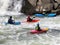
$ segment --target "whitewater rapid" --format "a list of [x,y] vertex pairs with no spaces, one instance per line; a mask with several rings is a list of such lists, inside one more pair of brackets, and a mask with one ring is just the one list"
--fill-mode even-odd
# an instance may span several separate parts
[[21,14],[22,2],[24,0],[0,0],[0,16],[11,15],[20,15]]
[[[59,21],[60,17],[60,16],[54,17],[49,17],[39,18],[37,17],[33,19],[39,19],[40,21],[36,23],[27,23],[23,21],[25,21],[27,16],[23,16],[25,15],[20,13],[22,12],[20,12],[22,7],[22,0],[0,0],[0,45],[60,45],[60,19]],[[48,32],[47,33],[39,34],[30,34],[29,32],[33,29],[34,29],[37,23],[39,23],[42,29],[43,28],[49,28]],[[10,15],[13,16],[11,15],[16,15],[12,17],[15,19],[13,20],[22,22],[21,25],[9,25],[11,24],[5,25],[4,22],[8,22],[7,21]],[[9,15],[9,16],[8,17],[8,15]]]
[[[51,17],[47,18],[49,17],[41,18],[39,18],[37,17],[33,19],[39,19],[40,21],[36,23],[27,23],[22,21],[25,21],[26,20],[26,16],[22,15],[20,16],[14,16],[12,17],[16,20],[14,21],[18,21],[23,22],[20,24],[22,25],[13,25],[7,24],[9,25],[6,25],[3,23],[8,21],[6,20],[10,17],[6,16],[8,17],[2,17],[4,16],[0,17],[0,45],[60,45],[60,20],[59,22],[60,16],[55,17]],[[45,27],[49,28],[48,32],[47,33],[39,34],[30,34],[30,32],[29,34],[30,30],[34,29],[37,23],[40,23],[41,28],[47,28]],[[23,16],[24,16],[24,17],[23,18]]]

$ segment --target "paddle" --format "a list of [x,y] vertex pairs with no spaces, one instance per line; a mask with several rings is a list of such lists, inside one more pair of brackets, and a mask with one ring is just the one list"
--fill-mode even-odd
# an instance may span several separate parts
[[[32,19],[37,18],[35,16],[30,19]],[[26,21],[25,22],[21,22],[21,23],[25,23]]]
[[37,17],[34,17],[36,16],[32,17],[32,19]]
[[32,17],[35,18],[37,17]]

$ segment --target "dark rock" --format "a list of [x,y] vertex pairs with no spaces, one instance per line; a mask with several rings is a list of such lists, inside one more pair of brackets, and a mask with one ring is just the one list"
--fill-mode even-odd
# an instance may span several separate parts
[[[54,9],[52,8],[57,9],[58,3],[58,1],[52,0],[45,0],[47,1],[43,0],[23,0],[22,6],[23,4],[21,11],[21,12],[29,15],[29,14],[32,15],[34,13],[43,13],[43,9],[47,10],[46,11],[47,14],[49,11],[49,14],[51,10],[52,10]],[[35,10],[38,9],[38,11]],[[41,9],[41,7],[42,7],[42,8]]]
[[35,8],[27,1],[29,0],[24,0],[23,3],[24,1],[21,12],[27,14],[32,14],[35,10],[34,11]]

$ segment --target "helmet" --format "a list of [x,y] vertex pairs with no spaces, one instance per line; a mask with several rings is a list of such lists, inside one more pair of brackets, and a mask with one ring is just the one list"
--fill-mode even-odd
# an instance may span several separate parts
[[12,18],[12,16],[9,17]]

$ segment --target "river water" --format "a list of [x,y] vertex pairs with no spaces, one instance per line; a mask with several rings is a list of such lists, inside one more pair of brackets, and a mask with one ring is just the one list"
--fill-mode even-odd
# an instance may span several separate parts
[[[60,16],[53,17],[49,17],[39,18],[37,17],[33,19],[39,19],[40,21],[36,23],[27,23],[23,21],[25,21],[27,16],[24,16],[23,13],[22,15],[20,11],[22,6],[21,3],[22,5],[22,0],[0,0],[0,45],[60,45]],[[29,32],[34,29],[37,23],[39,23],[42,29],[43,28],[49,28],[48,32],[47,33],[39,34],[30,34]],[[7,15],[16,15],[14,16],[13,17],[15,21],[19,21],[22,22],[21,25],[13,25],[7,24],[9,25],[5,25],[4,22],[8,22],[7,21],[9,17],[10,16],[6,16]],[[18,15],[19,15],[19,16],[18,17]],[[5,15],[5,16],[4,16],[4,15]]]
[[[33,19],[39,19],[40,21],[36,23],[27,23],[23,21],[25,21],[27,16],[21,15],[19,16],[14,16],[12,17],[16,20],[14,21],[18,21],[22,22],[21,25],[9,25],[11,24],[5,25],[4,22],[7,22],[8,16],[6,17],[2,17],[4,16],[0,17],[0,45],[60,45],[60,20],[59,22],[60,16],[54,17],[49,17],[39,18],[37,17]],[[29,32],[33,29],[34,29],[37,23],[40,23],[41,28],[47,28],[45,27],[49,28],[48,32],[47,33],[37,34],[30,34]],[[24,16],[24,17],[23,18],[23,16]],[[28,27],[28,25],[29,25],[29,26]]]

